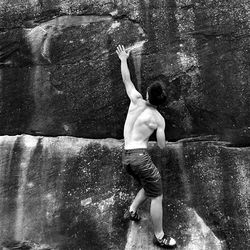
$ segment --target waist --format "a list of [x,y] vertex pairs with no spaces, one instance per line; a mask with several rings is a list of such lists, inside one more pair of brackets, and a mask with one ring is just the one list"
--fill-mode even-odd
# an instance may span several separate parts
[[127,139],[126,137],[124,140],[124,149],[127,150],[147,149],[148,145],[148,140],[135,140],[131,138]]
[[139,153],[147,153],[148,152],[147,148],[136,148],[134,149],[124,149],[124,153],[128,155],[128,154]]

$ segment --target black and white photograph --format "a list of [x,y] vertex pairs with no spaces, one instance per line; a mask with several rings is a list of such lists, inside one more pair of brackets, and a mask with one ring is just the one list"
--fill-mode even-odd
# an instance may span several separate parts
[[165,249],[188,250],[250,250],[250,0],[0,0],[0,250],[158,250]]

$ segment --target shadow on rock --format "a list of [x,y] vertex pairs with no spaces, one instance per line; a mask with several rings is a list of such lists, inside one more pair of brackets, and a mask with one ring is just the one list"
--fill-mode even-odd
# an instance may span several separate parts
[[22,242],[18,241],[14,241],[8,240],[10,241],[6,241],[2,244],[3,250],[53,250],[50,246],[43,244],[40,245],[33,242],[27,241]]

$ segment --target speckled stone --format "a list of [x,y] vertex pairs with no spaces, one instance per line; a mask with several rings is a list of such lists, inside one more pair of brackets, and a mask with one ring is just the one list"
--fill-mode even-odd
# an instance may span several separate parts
[[[152,225],[149,215],[149,203],[144,204],[139,212],[143,214],[143,222],[137,226],[128,222],[123,216],[126,209],[139,188],[132,180],[121,166],[122,141],[112,139],[98,140],[69,137],[37,137],[26,135],[18,136],[0,136],[0,200],[0,244],[5,240],[20,241],[25,240],[50,246],[53,250],[75,249],[94,250],[119,249],[133,250],[135,245],[140,249],[154,249],[152,242]],[[238,148],[228,147],[227,143],[215,141],[205,141],[200,138],[180,141],[175,143],[168,143],[165,150],[159,150],[152,141],[149,145],[149,153],[161,173],[163,185],[163,198],[164,230],[178,241],[179,250],[199,250],[205,245],[207,250],[222,250],[226,249],[239,250],[247,249],[249,242],[249,161],[249,148]]]
[[229,249],[247,249],[249,245],[250,234],[249,225],[249,198],[250,184],[249,179],[250,175],[249,170],[249,147],[243,148],[231,147],[218,143],[190,141],[184,143],[183,152],[185,169],[187,176],[188,185],[190,190],[192,205],[200,216],[210,225],[215,233],[221,238],[226,240]]
[[1,195],[0,218],[1,216],[0,228],[1,242],[8,239],[20,241],[26,239],[36,243],[47,244],[54,249],[122,249],[125,244],[127,223],[123,218],[123,214],[131,198],[130,179],[121,167],[121,143],[113,140],[87,140],[70,137],[47,138],[27,136],[15,136],[14,142],[10,136],[3,136],[0,143],[1,153],[0,185]]
[[122,138],[122,127],[125,119],[128,102],[121,79],[119,61],[115,53],[115,47],[120,44],[130,47],[139,42],[144,41],[132,51],[129,63],[133,82],[144,96],[149,83],[155,80],[163,81],[169,96],[168,103],[161,110],[166,122],[167,139],[174,140],[193,135],[220,134],[229,129],[239,129],[250,126],[249,102],[250,98],[249,81],[249,5],[248,0],[227,1],[223,0],[217,1],[164,0],[146,1],[135,0],[131,1],[79,1],[39,0],[35,1],[21,0],[3,0],[0,4],[0,120],[0,133],[13,135],[23,133],[47,135],[70,135],[91,138]]

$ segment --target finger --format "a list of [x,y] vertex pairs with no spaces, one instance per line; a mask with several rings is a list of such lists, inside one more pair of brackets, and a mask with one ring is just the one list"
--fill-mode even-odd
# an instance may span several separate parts
[[122,50],[121,51],[121,47],[122,46],[118,45],[117,49],[119,52],[119,54]]
[[122,46],[120,44],[118,47],[120,52],[122,52]]
[[122,50],[125,51],[125,48],[123,44],[122,46]]

